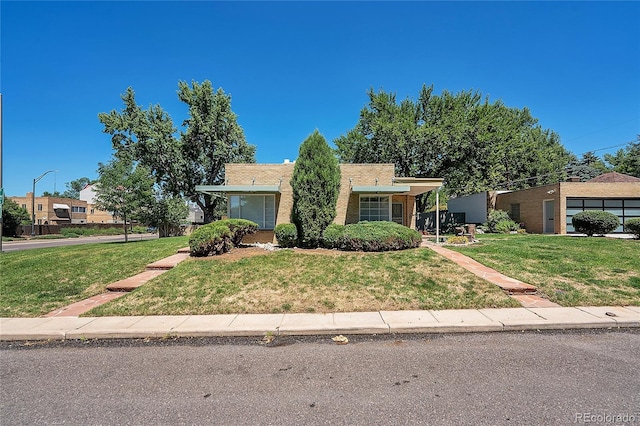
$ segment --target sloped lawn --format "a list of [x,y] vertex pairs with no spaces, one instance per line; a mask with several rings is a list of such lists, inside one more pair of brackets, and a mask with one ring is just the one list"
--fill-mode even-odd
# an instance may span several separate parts
[[[504,294],[499,288],[482,280],[429,250],[424,248],[384,253],[359,253],[324,250],[281,250],[244,258],[225,255],[205,258],[193,258],[183,262],[174,269],[151,281],[130,294],[90,311],[86,316],[105,315],[160,315],[295,312],[339,312],[393,310],[501,307],[515,307],[519,304]],[[241,253],[247,248],[237,248],[230,253]]]
[[108,284],[144,271],[147,264],[176,253],[177,249],[187,245],[187,237],[175,237],[125,243],[105,243],[27,250],[0,254],[0,317],[27,317],[44,315],[54,310],[103,292]]
[[449,246],[449,247],[507,275],[536,286],[550,300],[564,306],[640,305],[640,241],[597,237],[548,236],[538,235],[496,235],[486,234],[479,237],[481,243],[462,247]]

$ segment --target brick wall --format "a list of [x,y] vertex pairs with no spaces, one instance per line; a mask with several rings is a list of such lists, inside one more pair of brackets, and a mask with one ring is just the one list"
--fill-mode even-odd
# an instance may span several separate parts
[[[280,184],[280,194],[276,196],[276,224],[290,223],[290,215],[293,201],[290,181],[293,173],[294,163],[284,163],[280,164],[225,164],[227,185],[275,185]],[[394,174],[394,164],[341,164],[341,186],[336,208],[337,212],[335,223],[341,224],[359,222],[359,196],[351,193],[351,185],[375,185],[375,179],[378,178],[378,185],[391,185]]]
[[543,209],[545,200],[554,200],[554,221],[555,233],[566,234],[566,197],[591,198],[640,198],[640,182],[562,182],[560,183],[506,193],[496,195],[496,209],[510,211],[511,204],[520,204],[520,210],[521,214],[520,221],[524,223],[528,232],[535,233],[543,233]]
[[[564,217],[561,221],[559,197],[560,197],[559,184],[553,184],[534,188],[495,195],[495,209],[511,212],[511,204],[520,204],[520,222],[524,223],[527,232],[534,233],[544,233],[543,212],[543,206],[544,200],[554,200],[554,233],[561,233],[560,223],[564,221]],[[549,191],[553,191],[550,195]]]
[[[225,164],[225,176],[227,185],[280,185],[280,193],[276,195],[276,224],[289,223],[293,202],[292,189],[290,183],[295,163],[282,163],[280,164]],[[394,177],[394,164],[341,164],[341,186],[336,208],[337,213],[334,223],[343,224],[359,222],[359,195],[351,193],[351,185],[375,185],[377,177],[379,185],[391,185]],[[273,241],[273,233],[261,232],[252,236],[248,236],[246,242]],[[412,217],[415,222],[415,197],[407,197],[412,200],[410,208],[405,205],[405,210],[406,223],[410,223]]]

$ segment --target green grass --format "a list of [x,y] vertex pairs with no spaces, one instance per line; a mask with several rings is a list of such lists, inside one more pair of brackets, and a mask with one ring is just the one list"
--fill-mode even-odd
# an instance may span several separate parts
[[222,256],[187,260],[168,272],[121,298],[93,310],[86,315],[159,315],[297,312],[342,312],[387,310],[510,307],[520,306],[495,286],[490,284],[426,249],[412,249],[396,252],[374,253],[352,253],[328,251],[324,253],[284,250],[229,262]]
[[187,246],[187,237],[178,237],[144,241],[134,241],[127,243],[106,243],[27,250],[0,254],[0,317],[10,317],[39,316],[69,304],[103,292],[108,284],[144,271],[147,264],[176,253],[176,249]]
[[595,237],[590,238],[563,236],[485,234],[479,236],[481,243],[463,247],[447,246],[451,249],[469,256],[480,262],[505,274],[536,286],[542,294],[550,300],[564,306],[640,305],[640,241]]

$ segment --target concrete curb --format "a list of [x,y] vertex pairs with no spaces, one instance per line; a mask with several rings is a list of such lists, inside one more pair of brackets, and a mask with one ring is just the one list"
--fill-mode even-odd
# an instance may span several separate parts
[[0,341],[38,340],[93,339],[175,337],[262,336],[266,334],[285,335],[371,334],[488,332],[528,330],[558,330],[584,328],[601,328],[612,329],[640,327],[640,307],[633,306],[623,307],[607,307],[541,308],[516,308],[453,310],[397,311],[316,314],[256,314],[102,317],[0,318]]

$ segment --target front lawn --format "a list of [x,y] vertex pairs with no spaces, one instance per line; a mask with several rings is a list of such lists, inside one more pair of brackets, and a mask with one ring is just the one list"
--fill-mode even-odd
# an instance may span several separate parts
[[640,241],[597,237],[550,236],[540,235],[500,235],[486,234],[480,236],[480,243],[461,247],[447,246],[452,249],[471,257],[481,263],[506,275],[536,286],[546,298],[563,306],[640,305]]
[[0,317],[27,317],[44,315],[54,310],[103,292],[108,284],[144,271],[147,264],[176,253],[177,249],[187,245],[187,237],[175,237],[125,243],[105,243],[27,250],[0,254]]
[[159,315],[298,312],[338,312],[425,309],[516,307],[518,303],[504,294],[499,288],[477,277],[451,262],[424,248],[382,253],[360,253],[325,250],[283,250],[235,260],[232,255],[250,249],[240,248],[227,255],[204,258],[193,258],[183,262],[174,269],[151,281],[128,295],[90,311],[86,316],[129,315]]

